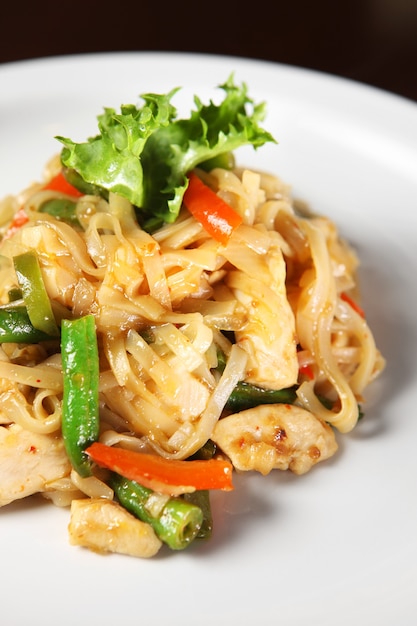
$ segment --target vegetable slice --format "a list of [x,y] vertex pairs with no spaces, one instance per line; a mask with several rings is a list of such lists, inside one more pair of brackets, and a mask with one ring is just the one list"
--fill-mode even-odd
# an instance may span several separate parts
[[[84,193],[72,185],[66,178],[62,170],[46,183],[41,189],[56,191],[75,198],[81,197]],[[3,239],[8,239],[26,223],[30,220],[24,208],[22,206],[15,214],[8,228],[3,237]],[[48,209],[43,208],[41,211],[55,215],[57,214]]]
[[[245,381],[239,381],[231,393],[226,403],[225,408],[231,411],[236,412],[246,409],[255,407],[264,404],[276,404],[280,403],[289,404],[293,404],[297,397],[296,391],[297,385],[290,387],[276,390],[264,388]],[[217,371],[223,372],[226,365],[226,356],[220,349],[217,353],[218,361]]]
[[62,170],[50,180],[43,186],[43,189],[56,191],[76,198],[85,195],[70,183],[66,179]]
[[194,492],[184,494],[183,498],[188,503],[196,505],[202,510],[203,518],[200,529],[197,535],[197,538],[207,540],[211,537],[213,528],[213,518],[211,509],[210,496],[209,490],[197,490]]
[[233,390],[226,404],[227,409],[235,412],[265,404],[293,404],[296,398],[296,386],[277,390],[261,388],[245,381],[240,381]]
[[224,245],[226,245],[234,229],[242,223],[242,217],[209,187],[192,171],[189,176],[189,184],[184,195],[184,204],[189,211],[203,226],[206,231],[215,239]]
[[30,321],[35,328],[51,336],[59,336],[59,330],[53,313],[51,304],[44,283],[37,255],[32,250],[14,257],[13,258],[14,265],[17,278],[27,310]]
[[0,343],[37,343],[41,341],[50,340],[51,336],[35,328],[32,324],[30,320],[25,306],[21,306],[0,307]]
[[182,490],[187,491],[210,489],[232,490],[232,466],[230,462],[216,459],[185,461],[187,460],[166,459],[153,454],[142,453],[118,447],[108,446],[96,441],[86,449],[86,453],[98,464],[140,484],[156,491],[170,495],[177,494]]
[[203,511],[197,506],[180,498],[169,498],[158,515],[152,515],[149,501],[154,491],[115,473],[111,475],[110,483],[120,503],[131,513],[143,521],[151,525],[159,538],[173,550],[181,550],[185,548],[199,535],[203,522]]
[[76,212],[76,203],[72,200],[61,198],[54,198],[43,203],[39,208],[39,213],[46,213],[56,218],[56,219],[64,221],[74,226],[79,224]]
[[83,477],[91,475],[91,462],[85,451],[99,437],[99,405],[98,400],[99,362],[97,340],[94,316],[88,315],[78,319],[62,321],[61,336],[61,348],[63,376],[62,434],[66,450],[72,465],[79,475]]

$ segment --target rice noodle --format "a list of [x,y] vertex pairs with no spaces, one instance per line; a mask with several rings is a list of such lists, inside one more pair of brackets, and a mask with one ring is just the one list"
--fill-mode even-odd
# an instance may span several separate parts
[[[48,295],[61,316],[95,315],[100,351],[100,440],[108,444],[152,451],[170,459],[187,459],[209,440],[218,421],[228,414],[224,407],[239,380],[270,389],[297,386],[297,403],[344,434],[358,423],[358,405],[368,384],[382,371],[384,364],[366,320],[341,296],[345,292],[357,295],[357,257],[329,219],[299,211],[287,185],[273,175],[246,169],[218,170],[199,174],[244,218],[225,246],[210,238],[200,223],[184,209],[175,223],[162,226],[152,236],[140,228],[130,202],[112,193],[107,201],[97,196],[82,196],[77,202],[76,213],[80,224],[75,227],[41,211],[42,203],[61,194],[32,186],[19,196],[29,216],[29,222],[1,244],[0,303],[8,304],[8,291],[16,284],[12,256],[36,248]],[[62,378],[59,342],[53,340],[42,351],[19,349],[12,345],[0,351],[0,424],[16,423],[36,433],[59,433],[62,407]],[[82,479],[74,473],[49,488],[48,497],[60,502],[70,495],[112,498],[111,490],[98,478]],[[1,205],[4,224],[20,204],[17,199],[9,198]],[[305,381],[299,373],[308,366],[313,377]],[[160,510],[164,501],[157,498],[150,508]],[[219,366],[218,355],[225,356],[224,370]]]

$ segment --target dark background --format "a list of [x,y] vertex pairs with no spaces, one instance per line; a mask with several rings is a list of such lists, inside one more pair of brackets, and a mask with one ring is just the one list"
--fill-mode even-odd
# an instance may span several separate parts
[[175,2],[130,0],[107,3],[86,0],[82,2],[21,1],[5,0],[0,10],[0,63],[46,56],[108,51],[156,51],[201,52],[263,59],[322,71],[369,84],[417,101],[417,0],[344,0],[257,1],[246,4],[224,0],[220,3]]

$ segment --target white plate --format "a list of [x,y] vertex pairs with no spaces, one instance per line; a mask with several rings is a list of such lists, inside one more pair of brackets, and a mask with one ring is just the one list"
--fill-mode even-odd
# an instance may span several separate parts
[[300,478],[280,471],[264,479],[252,476],[237,480],[233,494],[218,494],[214,502],[215,530],[211,542],[185,552],[165,554],[149,561],[117,556],[101,556],[69,546],[67,536],[68,511],[38,502],[12,504],[0,511],[0,548],[2,568],[1,622],[8,626],[94,624],[105,626],[127,620],[138,623],[182,625],[230,624],[242,626],[260,624],[343,626],[376,624],[386,626],[411,624],[417,615],[417,419],[416,317],[417,305],[417,108],[414,103],[361,85],[306,70],[243,59],[178,54],[124,53],[47,59],[3,65],[0,70],[0,196],[14,192],[40,176],[45,161],[60,148],[53,136],[59,134],[82,140],[96,132],[96,117],[104,107],[136,101],[140,93],[184,87],[174,103],[189,110],[194,92],[205,100],[220,93],[214,89],[234,71],[236,80],[246,82],[254,99],[268,101],[267,126],[280,144],[236,152],[239,163],[265,168],[291,182],[295,194],[308,200],[316,210],[330,215],[359,250],[364,303],[374,334],[389,365],[382,377],[369,391],[365,419],[352,434],[342,437],[338,456]]

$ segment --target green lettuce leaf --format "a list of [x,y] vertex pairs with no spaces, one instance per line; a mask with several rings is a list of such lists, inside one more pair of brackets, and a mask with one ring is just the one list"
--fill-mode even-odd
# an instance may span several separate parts
[[243,145],[251,145],[256,148],[275,139],[258,124],[265,118],[265,103],[255,104],[248,94],[246,85],[236,86],[232,76],[220,87],[226,95],[219,105],[211,101],[205,106],[196,95],[194,101],[195,108],[187,119],[177,119],[177,109],[170,102],[179,89],[173,89],[166,95],[150,93],[142,95],[143,105],[139,108],[133,105],[122,105],[119,115],[113,108],[105,108],[103,114],[98,117],[99,134],[82,143],[75,143],[70,139],[58,136],[58,140],[64,145],[61,155],[63,165],[76,171],[84,181],[127,198],[136,208],[142,219],[149,229],[163,222],[174,222],[178,215],[188,182],[186,174],[195,167],[222,154],[230,152]]

